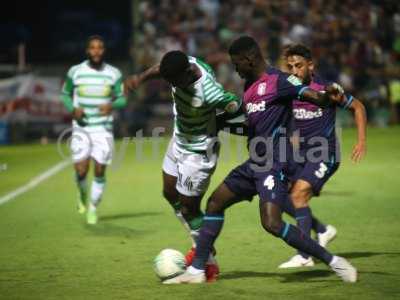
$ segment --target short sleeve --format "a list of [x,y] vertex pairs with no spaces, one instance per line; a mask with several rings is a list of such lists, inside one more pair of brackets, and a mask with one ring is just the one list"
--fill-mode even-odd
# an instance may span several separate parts
[[348,109],[351,105],[354,99],[354,98],[351,94],[345,93],[345,99],[342,103],[341,102],[338,106],[344,109]]

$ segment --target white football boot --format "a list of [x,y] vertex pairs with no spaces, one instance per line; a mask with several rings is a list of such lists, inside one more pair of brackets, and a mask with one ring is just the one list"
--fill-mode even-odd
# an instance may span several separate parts
[[187,283],[190,284],[194,284],[205,283],[206,281],[206,276],[204,271],[194,273],[190,272],[190,267],[182,274],[177,276],[163,281],[162,283],[165,284],[183,284]]
[[278,268],[282,269],[289,268],[309,267],[310,267],[314,266],[314,262],[312,258],[311,257],[305,258],[299,254],[298,254],[294,256],[287,262],[281,264]]
[[336,236],[337,234],[337,230],[334,226],[330,225],[327,225],[326,227],[326,231],[323,233],[318,233],[317,236],[319,245],[325,248],[326,248],[327,244],[333,240]]
[[346,259],[342,257],[334,256],[331,263],[329,265],[334,272],[345,282],[349,282],[353,283],[357,281],[357,271]]

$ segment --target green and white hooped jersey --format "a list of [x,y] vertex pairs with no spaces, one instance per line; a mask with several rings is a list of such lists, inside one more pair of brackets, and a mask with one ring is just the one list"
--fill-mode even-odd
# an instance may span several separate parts
[[112,131],[113,122],[113,118],[112,114],[105,116],[100,115],[99,106],[107,103],[111,103],[113,99],[123,96],[122,79],[121,73],[117,68],[105,63],[102,69],[98,70],[91,68],[87,60],[79,64],[74,66],[69,69],[65,82],[63,86],[62,93],[72,96],[74,107],[83,107],[85,116],[81,125],[73,119],[73,127],[78,127],[88,132]]
[[207,151],[208,147],[212,145],[214,140],[217,135],[216,124],[216,109],[224,110],[229,103],[235,101],[240,105],[241,100],[235,95],[224,91],[222,85],[216,81],[215,75],[211,67],[202,61],[193,57],[189,57],[189,62],[195,64],[200,69],[202,74],[200,78],[190,86],[184,89],[172,86],[172,95],[174,102],[174,116],[175,120],[174,127],[174,135],[176,139],[176,144],[179,150],[183,152],[200,152]]

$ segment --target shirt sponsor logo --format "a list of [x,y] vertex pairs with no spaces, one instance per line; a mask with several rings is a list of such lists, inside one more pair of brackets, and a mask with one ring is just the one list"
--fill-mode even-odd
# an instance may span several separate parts
[[297,86],[301,85],[302,83],[302,81],[297,77],[293,75],[291,75],[287,78],[287,82],[288,80],[292,85]]
[[301,109],[293,109],[294,118],[300,120],[307,120],[322,117],[323,113],[322,109],[320,107],[318,110],[314,111],[310,111],[303,108],[299,108]]
[[264,82],[265,83],[261,83],[258,85],[257,94],[260,96],[264,95],[266,92],[266,83]]
[[247,113],[250,114],[256,112],[258,112],[265,111],[266,107],[266,105],[265,101],[262,101],[258,103],[248,103],[246,106]]

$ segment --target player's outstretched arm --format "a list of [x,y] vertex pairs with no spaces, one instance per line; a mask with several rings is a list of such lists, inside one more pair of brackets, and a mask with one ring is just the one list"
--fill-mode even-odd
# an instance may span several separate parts
[[354,98],[349,108],[353,112],[354,116],[354,120],[357,128],[358,135],[357,142],[354,146],[352,152],[351,158],[354,162],[358,162],[365,156],[367,148],[366,145],[366,128],[367,122],[366,111],[364,106],[360,100]]
[[137,89],[142,83],[148,80],[153,79],[160,78],[160,64],[156,64],[143,72],[139,74],[135,74],[130,76],[125,80],[124,85],[124,89],[126,95],[129,91],[131,91]]
[[331,104],[339,104],[343,102],[345,97],[343,90],[339,85],[334,83],[330,85],[326,86],[325,91],[317,91],[312,89],[308,87],[304,87],[300,92],[300,100],[305,101],[312,103],[321,107],[325,107]]

